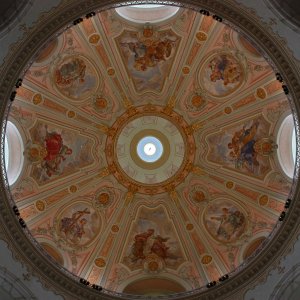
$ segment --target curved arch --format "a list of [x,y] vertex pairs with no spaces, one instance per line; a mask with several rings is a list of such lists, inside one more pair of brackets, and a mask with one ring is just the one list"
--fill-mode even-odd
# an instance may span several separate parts
[[49,255],[61,265],[64,266],[65,263],[62,254],[57,251],[49,242],[42,242],[40,243],[42,247],[48,255]]
[[279,163],[284,172],[289,178],[293,178],[295,165],[296,147],[296,140],[294,122],[292,114],[288,114],[283,120],[279,128],[277,137],[278,151],[278,157]]
[[17,127],[12,121],[8,121],[6,126],[5,143],[5,166],[7,173],[8,182],[11,186],[17,181],[22,171],[24,160],[23,151],[24,153],[24,147],[22,138],[20,133]]
[[291,268],[291,269],[277,285],[274,290],[269,299],[270,300],[295,300],[299,299],[300,289],[300,265],[299,263],[295,265]]
[[178,12],[180,8],[175,6],[157,5],[153,5],[133,5],[116,8],[116,13],[126,20],[133,22],[142,24],[147,22],[156,23],[165,21],[175,16]]
[[268,6],[275,14],[279,16],[280,20],[285,23],[294,30],[299,32],[300,28],[299,12],[300,14],[299,4],[297,0],[264,0]]
[[243,259],[247,259],[248,258],[259,248],[261,244],[266,238],[266,236],[264,235],[260,236],[257,236],[253,239],[252,240],[242,252]]
[[33,1],[31,0],[15,0],[13,1],[2,1],[0,5],[0,36],[5,35],[5,33],[9,31],[13,27],[17,24],[17,20],[21,17],[21,15],[25,14],[27,10],[31,7]]
[[12,273],[8,271],[5,267],[0,266],[0,298],[4,300],[23,299],[32,299],[32,300],[36,299],[36,298],[30,290]]
[[148,278],[136,280],[129,283],[125,287],[122,292],[127,294],[131,294],[149,296],[166,295],[185,292],[186,291],[185,287],[178,282],[173,279],[157,277]]

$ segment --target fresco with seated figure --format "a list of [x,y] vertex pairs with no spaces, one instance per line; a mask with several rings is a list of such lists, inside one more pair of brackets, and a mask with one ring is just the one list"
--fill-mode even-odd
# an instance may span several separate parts
[[152,265],[157,264],[157,267],[162,264],[170,268],[176,269],[184,260],[180,244],[174,230],[173,226],[167,215],[163,208],[161,207],[153,210],[142,208],[139,214],[138,219],[133,225],[129,237],[125,252],[125,255],[122,262],[131,269],[137,269],[142,268],[145,263]]
[[224,97],[236,91],[240,87],[244,80],[244,73],[242,65],[233,55],[226,53],[222,53],[220,54],[216,54],[205,63],[204,68],[200,71],[201,84],[207,92],[216,97]]
[[59,92],[65,96],[74,100],[80,100],[85,98],[96,92],[99,82],[98,76],[93,66],[87,59],[82,56],[76,55],[72,56],[67,56],[58,63],[55,68],[53,72],[53,80],[55,85]]
[[82,202],[78,202],[73,205],[67,207],[63,209],[61,213],[55,218],[54,225],[56,229],[55,235],[55,239],[65,247],[70,247],[75,248],[87,246],[92,242],[99,233],[101,228],[101,220],[94,208],[89,205]]
[[219,133],[211,135],[208,140],[211,151],[209,152],[208,159],[211,161],[233,169],[239,172],[249,175],[263,178],[271,168],[270,163],[270,157],[278,147],[274,142],[269,134],[268,130],[270,126],[268,122],[261,116],[230,128],[224,129]]
[[39,185],[41,185],[58,178],[66,176],[80,170],[80,168],[92,163],[93,159],[90,154],[91,153],[92,141],[85,137],[78,136],[77,133],[69,131],[65,129],[54,127],[50,124],[38,121],[30,131],[32,139],[27,144],[25,147],[25,155],[31,166],[31,175]]
[[219,199],[211,202],[207,207],[204,213],[203,217],[205,226],[210,235],[211,235],[218,241],[226,243],[230,243],[234,242],[242,236],[245,231],[246,227],[246,213],[233,202],[225,199]]
[[137,92],[142,92],[145,90],[154,90],[158,92],[162,90],[164,82],[167,77],[175,57],[175,54],[181,39],[172,31],[158,32],[154,32],[150,30],[142,32],[124,31],[117,39],[117,43],[126,69],[133,82]]

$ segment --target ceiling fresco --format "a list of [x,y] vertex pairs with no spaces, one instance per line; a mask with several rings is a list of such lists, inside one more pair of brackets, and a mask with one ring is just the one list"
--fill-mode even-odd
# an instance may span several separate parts
[[[157,23],[137,23],[124,19],[113,10],[104,11],[68,29],[48,43],[36,56],[24,78],[10,112],[9,119],[19,129],[24,145],[24,164],[20,177],[11,187],[11,192],[21,214],[33,236],[56,262],[76,275],[110,290],[120,292],[141,293],[154,283],[158,294],[187,291],[198,288],[235,270],[257,249],[273,230],[291,189],[292,179],[285,174],[278,158],[278,143],[277,136],[282,120],[292,112],[288,100],[269,63],[249,40],[227,25],[188,9],[180,8],[174,17]],[[136,152],[136,145],[141,138],[149,135],[160,139],[167,154],[152,165],[141,160]]]

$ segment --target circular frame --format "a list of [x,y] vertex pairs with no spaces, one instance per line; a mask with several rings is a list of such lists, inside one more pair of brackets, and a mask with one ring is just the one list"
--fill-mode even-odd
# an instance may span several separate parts
[[[178,185],[187,177],[190,172],[194,162],[195,154],[195,150],[196,150],[194,137],[190,127],[183,118],[173,110],[165,107],[149,104],[151,105],[140,106],[129,109],[122,115],[118,118],[109,130],[106,142],[105,150],[108,167],[110,171],[120,183],[129,189],[129,191],[152,195],[166,192]],[[141,183],[129,177],[118,162],[116,147],[119,137],[125,126],[133,120],[144,116],[157,116],[168,120],[175,125],[181,135],[186,146],[184,157],[182,162],[179,168],[174,175],[160,183],[150,184]],[[133,151],[137,151],[134,148]]]
[[[3,174],[0,179],[0,185],[2,198],[0,202],[2,234],[17,257],[31,269],[47,286],[66,297],[91,300],[96,299],[120,299],[118,294],[104,290],[101,294],[97,291],[80,284],[78,279],[46,258],[40,246],[35,243],[27,229],[22,229],[12,210],[13,203],[8,196],[5,172]],[[261,281],[262,277],[266,278],[273,265],[291,248],[299,231],[300,197],[300,189],[299,184],[296,179],[290,208],[282,224],[271,234],[271,238],[260,253],[246,266],[235,274],[231,274],[230,278],[224,282],[210,289],[195,290],[185,295],[178,295],[176,299],[230,299],[234,293],[236,298],[242,297],[245,291]],[[39,20],[36,25],[26,32],[23,38],[10,52],[0,70],[0,97],[8,100],[18,78],[22,76],[32,58],[47,40],[55,34],[71,24],[74,20],[90,11],[99,9],[103,10],[119,5],[120,1],[108,0],[75,0],[71,2],[65,1]],[[260,46],[276,65],[276,69],[280,72],[289,88],[289,93],[294,100],[300,98],[300,73],[291,54],[286,47],[274,34],[267,32],[266,26],[253,17],[253,11],[246,11],[243,7],[228,0],[181,0],[178,4],[190,8],[208,10],[222,17],[245,32],[256,44]],[[2,147],[4,138],[3,131],[8,110],[7,102],[3,100],[1,104],[2,132]],[[296,115],[300,116],[300,103],[294,101],[294,108]],[[297,157],[296,167],[298,176],[299,162]],[[299,136],[298,124],[296,119],[296,131]]]
[[[166,136],[160,132],[156,130],[152,130],[150,129],[148,130],[144,130],[138,133],[134,136],[130,145],[131,157],[136,164],[140,167],[145,169],[150,170],[156,169],[163,165],[167,160],[170,154],[170,145]],[[161,155],[158,159],[153,162],[149,162],[145,161],[141,158],[139,156],[137,152],[137,144],[138,146],[140,140],[144,137],[149,137],[147,136],[152,136],[159,140],[161,142],[163,150]]]
[[[208,54],[199,69],[197,79],[199,84],[210,96],[210,97],[222,99],[234,94],[242,87],[245,82],[245,72],[243,64],[238,59],[234,54],[229,51],[214,51]],[[216,91],[209,90],[207,83],[205,79],[208,74],[212,81],[211,76],[214,76],[213,85],[214,87],[220,84],[220,78],[215,76],[215,72],[211,71],[209,75],[207,70],[212,61],[216,59],[219,59],[224,56],[228,57],[236,63],[239,67],[240,72],[240,77],[237,85],[227,91],[225,91],[221,94],[217,95]],[[225,80],[222,78],[223,84],[223,89],[229,82],[225,84]]]

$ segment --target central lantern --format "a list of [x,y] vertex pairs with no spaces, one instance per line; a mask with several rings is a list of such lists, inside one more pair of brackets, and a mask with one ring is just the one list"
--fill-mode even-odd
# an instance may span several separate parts
[[139,142],[136,148],[137,149],[137,153],[140,159],[141,159],[145,162],[152,163],[156,161],[160,158],[163,153],[163,146],[159,139],[158,139],[153,136],[144,136]]
[[120,117],[116,121],[109,131],[106,143],[106,156],[109,168],[120,183],[137,192],[148,194],[154,194],[168,191],[183,181],[184,179],[193,168],[195,149],[195,142],[192,132],[193,130],[184,119],[169,107],[158,106],[150,105],[136,107],[128,110]]

